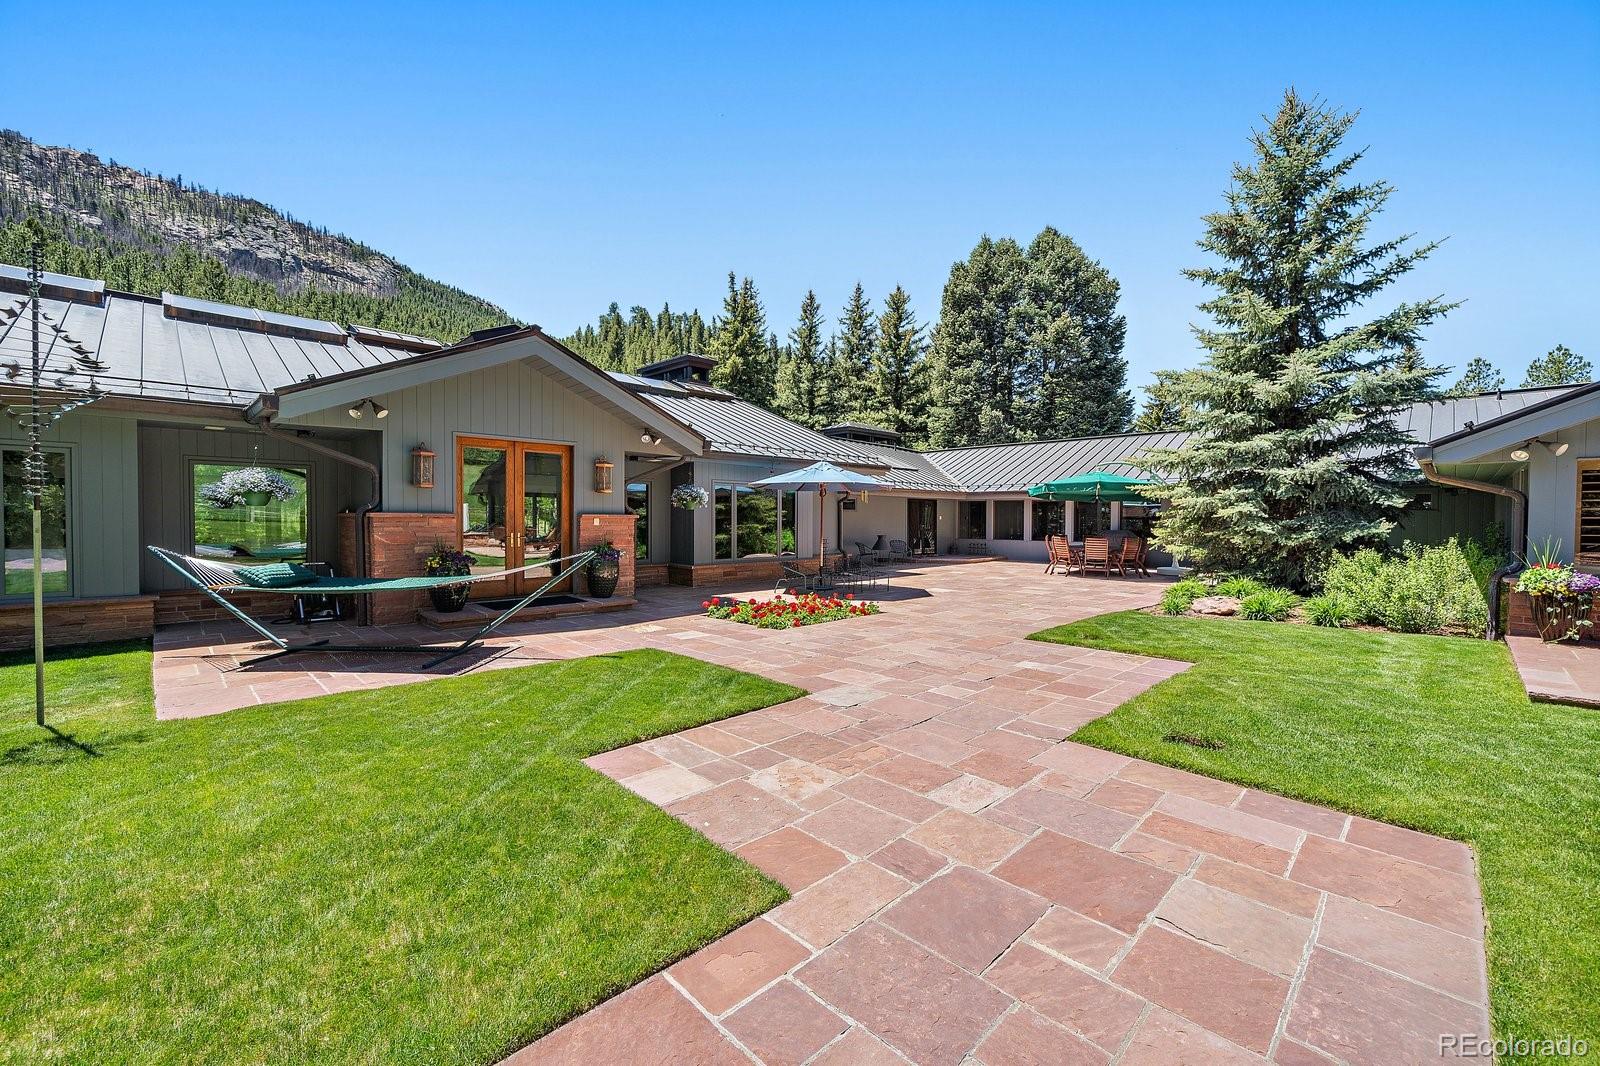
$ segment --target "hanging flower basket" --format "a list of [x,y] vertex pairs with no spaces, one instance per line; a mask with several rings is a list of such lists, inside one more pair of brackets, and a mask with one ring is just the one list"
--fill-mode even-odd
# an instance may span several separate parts
[[670,498],[673,506],[682,509],[692,511],[699,509],[707,505],[710,500],[710,494],[702,487],[691,484],[683,484],[672,490]]
[[1580,639],[1593,625],[1591,615],[1595,593],[1600,590],[1600,578],[1554,562],[1532,565],[1520,575],[1515,589],[1529,598],[1533,622],[1542,640],[1549,642]]
[[201,498],[215,508],[226,509],[235,506],[265,506],[274,501],[287,501],[295,495],[295,489],[281,473],[271,469],[252,466],[231,470],[200,490]]

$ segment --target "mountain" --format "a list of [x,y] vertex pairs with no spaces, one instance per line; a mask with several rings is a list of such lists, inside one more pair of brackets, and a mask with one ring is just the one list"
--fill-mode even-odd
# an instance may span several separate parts
[[473,330],[512,321],[504,309],[461,290],[426,277],[357,240],[300,221],[257,200],[210,190],[174,177],[140,171],[74,148],[39,145],[13,130],[0,130],[0,262],[26,265],[27,243],[20,221],[36,213],[49,232],[44,265],[47,270],[105,280],[110,288],[153,296],[163,291],[340,322],[365,324],[452,341]]

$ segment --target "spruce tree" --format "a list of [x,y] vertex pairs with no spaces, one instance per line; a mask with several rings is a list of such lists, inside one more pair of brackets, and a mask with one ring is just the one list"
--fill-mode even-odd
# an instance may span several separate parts
[[871,371],[875,346],[874,317],[862,286],[858,280],[845,307],[837,332],[830,345],[832,351],[830,363],[834,401],[834,414],[836,418],[872,420],[872,399],[869,393],[868,378]]
[[1460,397],[1499,390],[1504,386],[1504,376],[1484,356],[1473,357],[1466,365],[1462,376],[1449,391],[1447,395]]
[[942,295],[941,311],[930,359],[932,385],[929,410],[929,439],[935,447],[955,447],[1016,439],[1020,421],[1016,391],[1019,371],[1029,347],[1025,311],[1028,267],[1019,244],[1010,238],[996,240],[983,235],[967,258],[953,264]]
[[1146,465],[1172,479],[1156,539],[1205,573],[1244,573],[1299,590],[1313,586],[1330,552],[1382,543],[1408,498],[1406,487],[1416,479],[1408,437],[1395,422],[1400,411],[1429,395],[1438,370],[1425,365],[1403,368],[1401,353],[1419,346],[1422,331],[1452,307],[1437,297],[1399,306],[1363,321],[1362,306],[1433,251],[1435,243],[1412,247],[1406,237],[1369,242],[1367,228],[1392,192],[1391,185],[1350,179],[1362,152],[1342,153],[1341,144],[1354,120],[1289,91],[1265,129],[1253,134],[1253,163],[1235,165],[1225,210],[1207,216],[1201,247],[1220,262],[1184,273],[1217,291],[1202,307],[1215,325],[1195,328],[1207,359],[1177,382],[1176,394],[1197,433],[1183,448],[1148,452]]
[[1536,359],[1531,362],[1522,386],[1527,387],[1555,386],[1587,382],[1593,379],[1593,368],[1590,361],[1577,355],[1563,344],[1558,344],[1544,356]]
[[1088,257],[1075,241],[1049,226],[1038,234],[1026,250],[1027,270],[1025,317],[1028,337],[1027,350],[1017,375],[1021,409],[1016,419],[1021,439],[1044,439],[1119,433],[1127,428],[1134,404],[1126,385],[1127,363],[1123,355],[1127,319],[1116,311],[1121,287],[1102,265]]
[[1182,371],[1156,370],[1153,384],[1144,386],[1145,402],[1131,428],[1136,432],[1151,433],[1184,429],[1188,416],[1187,410],[1177,394]]
[[752,403],[770,407],[773,401],[775,367],[772,362],[764,313],[757,290],[749,276],[737,282],[735,275],[730,271],[722,316],[716,323],[707,354],[716,361],[711,373],[712,383]]
[[822,428],[830,423],[832,384],[830,371],[823,345],[823,318],[820,304],[813,290],[809,290],[802,302],[797,326],[789,333],[788,352],[778,368],[776,387],[776,410],[787,418],[812,428]]
[[878,339],[870,379],[871,404],[876,423],[901,433],[908,445],[915,446],[925,439],[927,421],[927,387],[924,360],[926,346],[921,327],[915,322],[907,293],[898,285],[886,300],[878,321]]

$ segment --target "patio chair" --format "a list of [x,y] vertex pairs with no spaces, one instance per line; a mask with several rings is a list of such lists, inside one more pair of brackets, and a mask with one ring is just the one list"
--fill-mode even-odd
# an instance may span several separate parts
[[831,591],[835,586],[835,572],[825,568],[817,572],[805,571],[791,565],[783,565],[779,579],[774,585],[774,594],[792,590],[799,590],[807,593],[812,592]]
[[1059,535],[1047,535],[1046,540],[1048,564],[1045,573],[1070,573],[1078,561],[1066,537]]
[[911,562],[912,556],[908,544],[903,540],[889,540],[890,560],[896,562]]
[[1128,536],[1122,540],[1120,555],[1120,571],[1125,577],[1129,570],[1138,570],[1142,576],[1149,576],[1147,560],[1147,543],[1142,537]]
[[1094,537],[1085,539],[1080,565],[1081,571],[1086,574],[1090,569],[1095,569],[1109,576],[1113,565],[1108,537]]

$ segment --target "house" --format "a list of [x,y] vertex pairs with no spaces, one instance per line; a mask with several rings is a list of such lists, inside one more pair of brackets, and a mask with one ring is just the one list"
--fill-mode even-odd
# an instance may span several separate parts
[[[41,302],[46,313],[104,362],[105,399],[69,413],[51,428],[45,532],[48,637],[54,644],[146,635],[158,624],[215,617],[216,608],[142,548],[148,544],[225,560],[278,559],[327,563],[343,574],[416,574],[435,543],[464,546],[486,574],[610,541],[625,549],[622,591],[650,583],[700,584],[776,579],[785,564],[806,566],[818,553],[818,500],[813,493],[769,493],[750,488],[755,480],[823,460],[872,474],[886,489],[826,502],[821,533],[830,550],[897,539],[924,555],[968,551],[979,541],[1003,557],[1042,560],[1046,534],[1149,529],[1150,506],[1049,503],[1027,499],[1029,484],[1097,469],[1133,473],[1144,449],[1181,443],[1182,434],[1126,434],[918,453],[882,428],[849,423],[811,431],[709,384],[710,360],[687,354],[626,374],[601,372],[536,326],[507,326],[477,332],[454,344],[358,325],[349,326],[172,295],[156,298],[113,292],[97,281],[51,274]],[[0,648],[30,642],[30,519],[21,479],[22,434],[0,424],[4,583],[0,587]],[[1571,390],[1522,390],[1420,406],[1412,415],[1416,438],[1467,460],[1465,440],[1505,419],[1544,408]],[[1407,534],[1429,540],[1505,520],[1513,499],[1445,484],[1420,486]],[[26,274],[0,266],[0,367],[17,364],[18,374],[0,379],[0,395],[15,401],[29,360],[28,316],[21,314]],[[253,465],[278,472],[282,500],[217,499],[228,473]],[[385,594],[368,605],[368,621],[412,621],[420,602],[406,594]],[[507,596],[543,579],[518,576],[474,586],[476,596]],[[674,487],[700,485],[712,502],[697,511],[669,506]],[[262,595],[245,607],[269,616],[284,611],[282,596]],[[1580,438],[1566,464],[1599,452],[1600,440]],[[1542,472],[1548,457],[1541,450],[1528,467]]]

